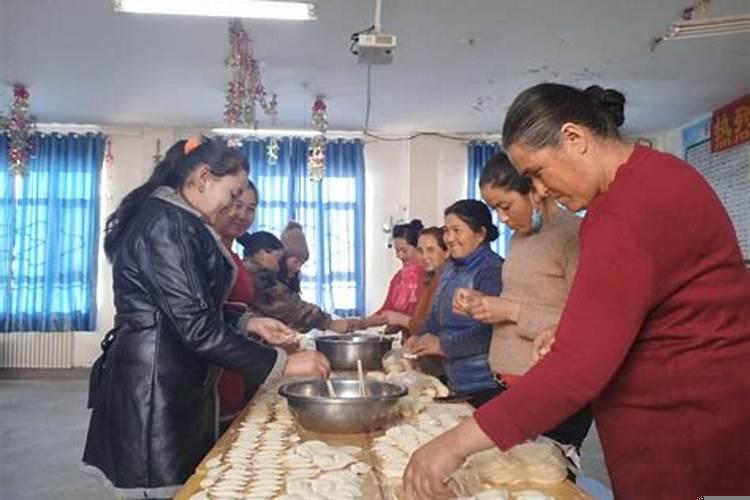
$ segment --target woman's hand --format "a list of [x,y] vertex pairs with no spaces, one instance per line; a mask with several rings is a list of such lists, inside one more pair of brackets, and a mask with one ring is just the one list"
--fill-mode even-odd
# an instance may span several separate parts
[[532,362],[535,364],[551,351],[551,349],[555,341],[556,326],[542,332],[539,336],[534,339],[532,349]]
[[403,344],[403,348],[406,352],[413,353],[414,347],[415,347],[419,337],[415,335],[411,335],[413,336],[410,336],[405,340]]
[[419,336],[410,350],[414,354],[420,357],[431,355],[446,356],[445,355],[440,345],[439,337],[433,334],[428,333]]
[[314,351],[303,351],[288,355],[286,367],[284,373],[287,376],[312,376],[316,378],[323,379],[327,378],[330,374],[330,363],[321,353]]
[[348,333],[352,331],[352,326],[350,321],[346,319],[337,319],[331,321],[328,327],[328,329],[339,334],[343,334]]
[[293,346],[297,344],[298,333],[276,319],[264,317],[256,317],[250,319],[247,324],[247,329],[248,333],[254,334],[264,340],[271,345],[284,347]]
[[410,321],[410,317],[404,314],[394,311],[389,310],[382,313],[386,320],[389,326],[394,326],[407,327]]
[[359,330],[366,329],[366,320],[362,318],[346,318],[349,325],[349,332],[353,332]]
[[362,321],[365,328],[372,327],[382,326],[387,324],[387,319],[383,313],[377,313],[363,319]]
[[490,448],[495,445],[482,430],[473,418],[465,419],[457,426],[434,439],[415,451],[411,456],[404,474],[403,481],[405,496],[406,500],[415,500],[454,497],[456,493],[450,490],[450,477],[458,468],[462,466],[466,458],[473,453]]
[[452,307],[455,314],[467,315],[470,314],[471,309],[475,300],[483,296],[481,293],[469,288],[457,288],[454,294],[452,302]]
[[449,477],[464,463],[464,458],[456,453],[449,431],[433,439],[412,454],[404,474],[403,481],[405,497],[408,500],[415,500],[443,498],[451,498],[455,496],[449,485]]
[[484,296],[475,299],[470,309],[470,314],[476,320],[488,324],[494,324],[506,322],[517,322],[520,306],[518,303],[501,297],[491,296]]

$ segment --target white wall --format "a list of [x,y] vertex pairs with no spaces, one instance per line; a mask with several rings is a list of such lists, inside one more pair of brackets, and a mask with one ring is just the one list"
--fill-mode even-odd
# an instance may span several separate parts
[[465,197],[467,156],[465,142],[429,136],[422,136],[409,141],[391,142],[365,142],[366,181],[366,311],[369,313],[382,306],[390,279],[400,266],[392,250],[386,247],[387,235],[380,229],[390,216],[408,221],[419,217],[425,226],[442,225],[444,208],[454,201]]
[[[386,236],[381,229],[383,222],[391,215],[408,219],[419,217],[426,225],[441,224],[443,208],[466,194],[466,147],[464,142],[433,137],[421,137],[410,141],[366,142],[364,150],[366,169],[365,253],[366,285],[366,311],[371,312],[382,304],[389,281],[399,266],[392,250],[385,248]],[[102,173],[102,229],[105,217],[114,210],[124,195],[145,180],[151,172],[157,139],[161,139],[162,153],[178,138],[194,135],[198,132],[169,128],[117,128],[103,130],[110,137],[114,163]],[[96,332],[75,332],[74,337],[74,366],[90,366],[100,352],[99,344],[104,334],[112,327],[114,315],[111,268],[100,249],[97,293],[99,306]]]

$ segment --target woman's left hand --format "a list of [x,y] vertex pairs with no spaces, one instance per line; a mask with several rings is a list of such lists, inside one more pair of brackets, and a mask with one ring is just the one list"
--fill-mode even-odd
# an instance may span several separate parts
[[279,346],[292,346],[297,344],[298,333],[283,323],[273,318],[263,317],[256,317],[250,319],[247,324],[247,329],[248,333],[254,334],[261,338],[272,345]]
[[495,446],[473,418],[467,418],[455,427],[430,441],[412,454],[404,474],[403,481],[406,500],[416,500],[453,497],[457,495],[450,488],[450,478],[453,473],[462,466],[466,458],[472,454]]
[[404,314],[394,311],[388,310],[383,313],[386,319],[388,326],[396,326],[407,327],[409,323],[410,317]]
[[445,355],[440,345],[439,337],[433,334],[428,333],[419,336],[411,348],[412,353],[418,356],[423,356],[434,355],[443,356]]
[[491,296],[484,296],[473,302],[470,313],[474,319],[483,323],[491,324],[495,324],[509,321],[516,322],[518,315],[518,311],[519,307],[518,303],[501,297]]
[[408,500],[416,500],[442,498],[450,498],[456,495],[449,486],[449,477],[464,463],[464,458],[455,453],[455,443],[453,443],[452,430],[433,439],[412,454],[404,474],[403,481],[405,497]]

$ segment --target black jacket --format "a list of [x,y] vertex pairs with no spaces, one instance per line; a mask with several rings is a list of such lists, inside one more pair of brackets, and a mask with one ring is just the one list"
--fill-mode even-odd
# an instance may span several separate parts
[[287,360],[283,351],[257,343],[228,322],[238,323],[239,318],[223,318],[222,305],[235,281],[236,270],[231,258],[212,231],[190,207],[172,189],[160,188],[142,207],[130,224],[121,246],[113,257],[113,283],[116,314],[114,329],[104,338],[102,354],[95,364],[91,375],[89,405],[93,409],[83,459],[87,470],[101,477],[123,497],[170,497],[190,475],[216,439],[217,410],[213,392],[219,365],[243,374],[255,385],[280,374]]

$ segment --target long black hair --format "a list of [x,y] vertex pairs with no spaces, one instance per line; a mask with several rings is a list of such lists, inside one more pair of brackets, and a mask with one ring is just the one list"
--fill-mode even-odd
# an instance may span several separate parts
[[456,216],[468,225],[475,233],[479,233],[483,227],[486,231],[484,243],[495,241],[499,235],[499,231],[496,225],[493,224],[490,210],[486,204],[477,200],[469,199],[464,199],[456,202],[445,209],[444,214],[446,216],[452,214]]
[[200,165],[206,164],[214,175],[220,177],[234,174],[241,170],[249,171],[248,162],[240,153],[219,142],[203,137],[198,144],[198,139],[182,140],[170,147],[163,159],[156,167],[147,181],[127,194],[118,207],[107,219],[105,229],[104,250],[110,261],[119,247],[130,222],[136,214],[145,200],[149,198],[158,187],[168,186],[178,190],[184,186],[191,172]]
[[407,241],[412,246],[416,247],[417,245],[419,233],[421,232],[424,227],[422,221],[418,219],[414,219],[410,223],[398,224],[393,227],[392,236],[394,239],[401,238]]
[[278,279],[288,287],[292,291],[295,293],[301,293],[301,272],[297,272],[294,276],[289,277],[289,272],[287,264],[287,256],[281,259],[279,269],[278,275]]
[[592,86],[582,90],[572,86],[550,83],[545,83],[528,88],[516,97],[509,109],[503,125],[503,144],[506,150],[513,144],[522,143],[534,148],[557,145],[560,139],[559,134],[561,126],[567,122],[583,125],[599,137],[620,139],[619,127],[624,123],[624,112],[625,96],[616,90],[603,88],[599,86]]
[[530,178],[520,175],[504,152],[498,152],[490,158],[483,168],[480,175],[479,182],[480,188],[488,185],[492,187],[506,189],[518,192],[523,195],[527,195],[531,192],[532,186],[532,182]]

